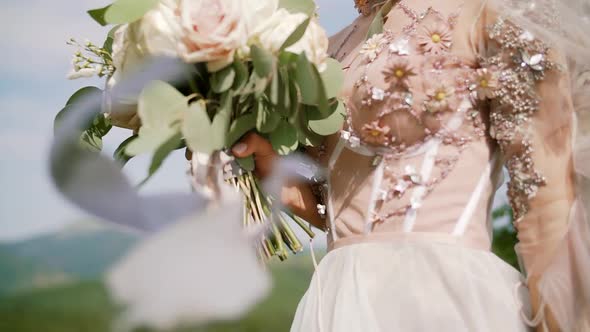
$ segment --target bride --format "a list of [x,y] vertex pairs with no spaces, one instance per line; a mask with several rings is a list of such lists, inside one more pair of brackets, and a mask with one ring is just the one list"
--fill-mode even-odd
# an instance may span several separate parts
[[[347,70],[342,96],[349,111],[345,128],[312,153],[330,172],[324,186],[293,185],[284,189],[282,200],[294,211],[328,233],[329,251],[316,270],[308,290],[298,306],[291,331],[479,331],[586,331],[590,329],[589,240],[581,187],[584,163],[580,161],[583,118],[583,100],[589,95],[579,93],[588,83],[587,72],[575,55],[588,59],[582,13],[552,1],[420,0],[382,1],[354,0],[360,15],[354,22],[331,39],[331,52]],[[492,199],[502,180],[502,166],[509,172],[508,194],[519,239],[517,251],[521,260],[522,274],[490,252],[492,236],[490,211]],[[255,155],[259,175],[268,174],[276,157],[268,143],[252,133],[232,149],[237,156]],[[576,26],[566,16],[571,13],[581,25]],[[568,1],[583,8],[583,1]],[[556,26],[568,22],[570,27]]]

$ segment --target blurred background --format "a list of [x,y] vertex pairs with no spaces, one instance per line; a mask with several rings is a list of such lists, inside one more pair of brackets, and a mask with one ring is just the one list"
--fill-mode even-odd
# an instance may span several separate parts
[[[6,32],[0,40],[2,54],[0,67],[0,140],[0,221],[0,331],[91,332],[108,331],[116,310],[101,282],[101,278],[106,269],[137,242],[137,238],[97,223],[72,207],[57,194],[48,178],[46,158],[53,133],[53,119],[72,92],[83,86],[104,84],[100,80],[71,81],[65,80],[75,48],[65,45],[70,36],[83,43],[86,39],[98,43],[102,42],[108,30],[97,25],[85,14],[86,10],[106,6],[111,1],[99,0],[72,1],[68,0],[4,0],[0,19]],[[297,304],[309,283],[314,267],[306,251],[284,263],[271,264],[271,269],[275,278],[275,286],[271,296],[241,321],[221,323],[203,327],[182,329],[178,331],[288,331]],[[182,153],[178,152],[166,161],[166,165],[142,190],[154,192],[190,190],[186,175],[187,164]],[[517,265],[513,252],[514,233],[510,226],[510,215],[504,195],[498,195],[495,205],[495,252],[511,264]],[[352,0],[316,0],[320,8],[321,21],[331,35],[356,18]],[[145,178],[151,156],[134,158],[126,167],[127,174],[135,183]],[[103,153],[112,154],[118,142],[129,136],[123,130],[107,136]],[[316,240],[320,255],[325,251],[325,238],[320,236]]]

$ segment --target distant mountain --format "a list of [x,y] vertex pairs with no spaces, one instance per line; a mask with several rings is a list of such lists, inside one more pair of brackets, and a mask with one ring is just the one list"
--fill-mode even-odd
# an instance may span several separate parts
[[117,260],[135,244],[137,240],[135,236],[114,229],[87,223],[80,223],[56,233],[41,236],[20,242],[0,244],[0,294],[33,287],[49,286],[72,280],[96,280]]

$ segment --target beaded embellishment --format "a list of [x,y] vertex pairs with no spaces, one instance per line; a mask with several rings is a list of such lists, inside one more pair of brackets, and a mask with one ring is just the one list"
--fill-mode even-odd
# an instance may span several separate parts
[[530,130],[532,115],[538,110],[540,101],[535,89],[536,83],[544,79],[546,71],[561,69],[558,65],[548,59],[549,47],[525,30],[502,18],[487,28],[489,38],[494,41],[498,49],[495,55],[481,60],[483,67],[490,72],[496,72],[498,76],[492,80],[500,87],[493,93],[485,93],[493,97],[493,105],[490,117],[490,136],[496,140],[504,154],[508,154],[506,163],[510,176],[510,180],[508,184],[508,196],[513,210],[515,222],[519,222],[525,216],[529,209],[529,200],[535,196],[540,186],[544,186],[546,182],[545,178],[535,169],[532,157],[533,149],[530,136]]

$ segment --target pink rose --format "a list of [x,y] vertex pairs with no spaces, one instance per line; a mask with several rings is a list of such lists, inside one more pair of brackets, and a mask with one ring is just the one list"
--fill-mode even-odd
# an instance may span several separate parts
[[246,45],[248,39],[246,26],[246,22],[243,18],[243,1],[239,0],[182,0],[179,7],[180,23],[184,33],[179,48],[181,57],[188,63],[208,62],[209,71],[216,71],[233,62],[236,51]]

